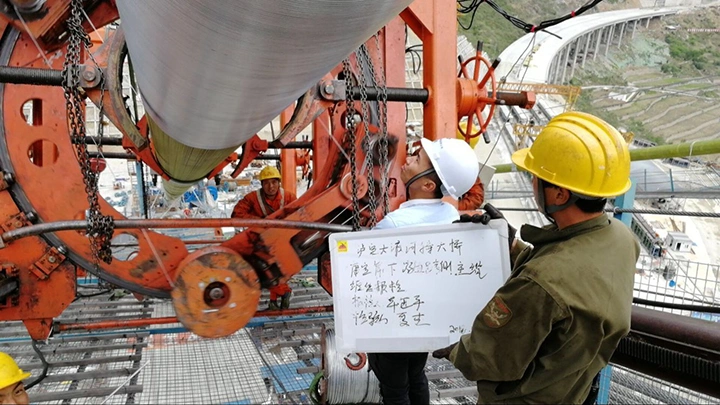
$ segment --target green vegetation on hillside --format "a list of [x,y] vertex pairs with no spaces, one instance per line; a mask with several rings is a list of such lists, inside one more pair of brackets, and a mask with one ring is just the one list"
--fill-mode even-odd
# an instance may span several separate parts
[[604,108],[596,107],[593,103],[593,97],[592,92],[584,91],[577,100],[575,106],[575,110],[586,112],[598,116],[617,128],[621,130],[632,132],[635,138],[640,138],[650,140],[658,144],[664,144],[665,140],[661,137],[656,135],[640,121],[635,119],[627,119],[623,120],[615,113]]
[[[620,129],[633,132],[636,138],[644,138],[660,144],[709,139],[718,136],[717,122],[720,118],[717,100],[720,96],[720,43],[717,32],[693,32],[690,28],[720,28],[720,7],[709,7],[650,22],[649,28],[638,26],[632,41],[626,34],[621,45],[614,44],[609,50],[608,58],[601,57],[589,59],[583,69],[577,69],[570,84],[585,87],[574,109],[598,115]],[[485,4],[481,4],[476,13],[472,26],[469,30],[459,29],[459,35],[466,35],[471,42],[482,41],[490,57],[497,57],[507,46],[525,34]],[[549,0],[539,1],[495,0],[497,4],[510,14],[526,22],[535,23],[560,16],[584,4],[587,0]],[[589,13],[641,6],[637,0],[606,0]],[[466,26],[470,23],[470,15],[462,15],[459,22]],[[620,97],[627,92],[627,98]]]
[[662,72],[676,76],[701,73],[708,74],[716,74],[720,69],[720,51],[714,41],[708,41],[708,33],[700,34],[693,34],[673,32],[665,35],[665,41],[668,45],[671,58],[667,63],[662,66]]

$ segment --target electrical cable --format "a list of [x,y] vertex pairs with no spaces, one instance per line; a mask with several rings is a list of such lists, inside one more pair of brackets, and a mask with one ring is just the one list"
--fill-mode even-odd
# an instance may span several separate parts
[[457,0],[459,14],[471,14],[470,22],[466,28],[458,19],[459,24],[463,29],[467,30],[473,25],[475,14],[482,3],[486,3],[494,10],[504,18],[510,22],[516,27],[527,33],[531,33],[539,31],[543,31],[548,28],[563,22],[571,18],[576,17],[593,8],[604,0],[592,0],[586,3],[579,8],[559,17],[543,21],[536,25],[531,24],[509,14],[492,0],[473,0],[466,6],[467,0]]
[[[709,218],[720,218],[720,213],[710,212],[701,212],[679,211],[665,210],[643,209],[624,209],[615,207],[603,210],[608,213],[618,214],[619,213],[646,214],[657,215],[680,216],[700,217]],[[531,208],[503,207],[505,208],[496,208],[501,211],[512,211],[531,212],[538,211],[537,209]]]
[[76,292],[76,296],[73,302],[74,302],[80,299],[87,298],[89,298],[103,295],[109,293],[110,293],[114,290],[108,289],[106,290],[100,291],[95,293],[87,294],[77,294]]
[[475,17],[475,16],[480,4],[482,4],[484,0],[472,0],[470,5],[464,7],[462,0],[458,0],[458,13],[463,14],[471,14],[470,21],[467,27],[463,25],[461,21],[458,18],[458,23],[464,30],[468,30],[472,27]]
[[[510,114],[507,119],[501,124],[495,141],[482,166],[485,167],[490,159],[499,141],[502,136],[502,132],[505,126],[510,120]],[[534,33],[532,38],[529,42],[527,46],[519,56],[512,66],[508,72],[509,75],[513,70],[519,61],[523,56],[534,44],[536,39],[537,33]],[[529,65],[523,73],[520,82],[521,87],[525,77],[525,76],[529,68]],[[499,84],[506,82],[506,77],[504,77],[499,80]]]
[[[421,53],[423,49],[421,44],[418,44],[407,47],[405,50],[405,54],[410,53],[411,57],[413,69],[413,74],[418,74],[420,69],[422,66],[422,58]],[[417,66],[416,63],[416,57],[417,59]]]
[[324,377],[324,372],[318,372],[313,379],[308,389],[310,399],[314,404],[319,405],[322,403],[321,395],[319,389],[320,382]]
[[329,404],[368,403],[380,403],[381,399],[379,383],[375,375],[369,368],[369,364],[367,363],[357,370],[352,370],[347,367],[345,357],[336,352],[335,343],[335,334],[333,329],[327,329],[325,336],[325,355],[327,387],[327,399]]
[[44,355],[38,347],[36,340],[32,340],[32,345],[33,349],[43,364],[43,368],[41,374],[35,379],[31,382],[25,385],[25,389],[28,390],[44,380],[47,375],[50,365],[47,361]]

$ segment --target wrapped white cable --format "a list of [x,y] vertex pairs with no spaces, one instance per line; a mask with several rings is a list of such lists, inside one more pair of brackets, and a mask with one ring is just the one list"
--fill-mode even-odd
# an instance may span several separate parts
[[334,330],[330,329],[326,331],[325,340],[325,357],[327,388],[327,399],[329,404],[368,403],[380,403],[381,399],[379,383],[375,375],[369,368],[367,360],[361,369],[355,370],[350,369],[346,364],[346,354],[340,354],[335,351],[335,343]]
[[410,4],[411,0],[117,0],[117,6],[146,112],[168,136],[188,147],[211,150],[233,148],[243,144],[351,53]]

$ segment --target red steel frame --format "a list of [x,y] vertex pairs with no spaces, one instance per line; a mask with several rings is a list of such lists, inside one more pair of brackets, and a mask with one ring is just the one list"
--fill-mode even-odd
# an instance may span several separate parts
[[[45,222],[82,218],[87,205],[82,179],[69,137],[63,92],[60,88],[7,84],[2,89],[2,128],[10,159],[9,166],[2,169],[13,173],[15,184],[0,191],[0,223],[5,231],[30,223],[18,202],[24,198],[36,216]],[[455,2],[439,0],[417,0],[381,31],[381,49],[379,55],[372,38],[368,48],[374,63],[383,67],[389,87],[405,87],[405,24],[419,37],[424,46],[424,85],[431,94],[424,110],[424,131],[427,138],[454,137],[457,125],[456,12]],[[8,274],[16,275],[20,282],[20,295],[0,308],[0,320],[23,320],[33,338],[44,339],[50,332],[53,318],[61,313],[75,297],[75,275],[78,262],[92,263],[89,241],[82,232],[63,231],[55,233],[52,245],[47,238],[30,237],[12,242],[0,250],[0,263]],[[345,105],[312,99],[305,105],[290,106],[281,116],[284,131],[274,145],[291,142],[302,129],[311,124],[313,139],[314,184],[302,197],[271,217],[303,221],[329,222],[338,210],[349,206],[347,183],[339,182],[332,172],[342,157],[337,145],[342,144],[345,134],[340,118]],[[132,260],[100,265],[99,272],[91,267],[86,269],[109,281],[128,285],[138,294],[167,297],[188,251],[181,240],[150,231],[122,230],[138,239],[140,253]],[[300,230],[251,228],[222,244],[244,256],[255,268],[264,284],[285,281],[300,271],[304,264],[297,251],[297,240],[312,235]],[[45,51],[58,51],[49,58],[54,69],[61,69],[65,50],[56,37],[63,31],[70,0],[47,0],[48,11],[44,18],[31,22],[30,29]],[[124,145],[148,165],[157,168],[142,122],[136,127],[124,113],[122,105],[110,88],[104,98],[106,115],[124,134]],[[0,29],[10,25],[21,32],[15,44],[4,43],[3,51],[9,52],[7,66],[47,68],[22,24],[6,16],[0,16]],[[404,107],[401,103],[388,103],[388,132],[397,138],[401,146],[405,144]],[[114,2],[107,0],[96,3],[87,13],[97,28],[119,18]],[[120,63],[118,34],[95,52],[96,59],[109,72]],[[281,167],[284,188],[295,191],[295,151],[283,150]],[[246,145],[239,169],[245,168],[250,161],[270,145],[254,137]],[[399,184],[399,168],[405,159],[405,148],[399,147],[391,165],[390,176]],[[34,99],[34,125],[28,125],[22,113],[23,104]],[[404,200],[404,189],[391,190],[393,208]],[[120,219],[121,215],[101,199],[102,211]],[[100,90],[94,89],[87,94],[96,104],[100,99]],[[289,117],[294,110],[302,112],[292,123]],[[332,79],[340,71],[338,67],[323,79]],[[232,159],[228,158],[210,175],[215,174]],[[358,144],[362,139],[363,131],[358,130]],[[27,158],[30,150],[34,155],[34,162]],[[345,165],[341,174],[347,176],[349,170]],[[321,277],[328,286],[328,273]]]

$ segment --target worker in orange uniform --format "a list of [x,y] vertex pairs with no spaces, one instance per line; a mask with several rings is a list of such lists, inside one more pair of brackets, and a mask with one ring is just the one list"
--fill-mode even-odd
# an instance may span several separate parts
[[472,187],[464,194],[461,197],[458,201],[458,211],[464,211],[476,210],[481,207],[484,201],[484,186],[482,182],[479,177],[478,177]]
[[[266,166],[261,171],[258,178],[261,182],[261,188],[248,194],[235,205],[231,216],[232,218],[255,219],[260,219],[265,218],[282,209],[287,205],[296,200],[295,194],[285,190],[280,186],[281,175],[277,168],[270,166]],[[276,286],[270,288],[270,299],[269,310],[285,309],[289,308],[292,290],[285,282]],[[279,306],[277,302],[278,298],[282,299]]]
[[22,371],[15,361],[6,353],[0,352],[0,405],[21,404],[29,404],[29,398],[25,388],[23,381],[32,374]]
[[[480,209],[484,201],[484,186],[479,177],[478,177],[472,187],[464,194],[460,198],[457,203],[457,207],[459,211],[468,211]],[[474,151],[481,136],[476,136],[472,138],[467,138],[465,135],[467,131],[467,122],[463,121],[458,123],[458,129],[456,132],[456,139],[462,140],[468,143]]]

